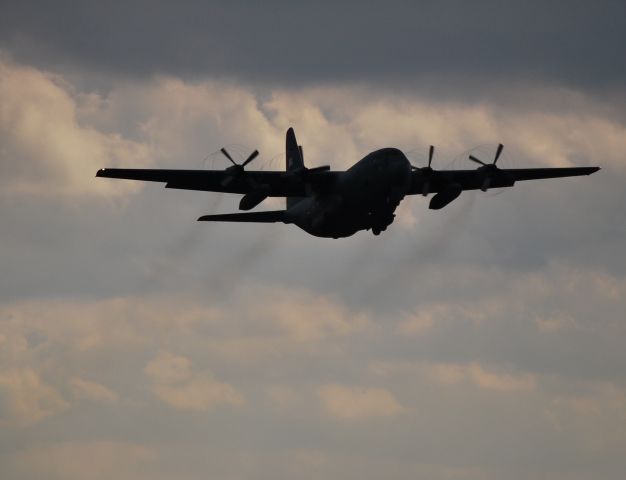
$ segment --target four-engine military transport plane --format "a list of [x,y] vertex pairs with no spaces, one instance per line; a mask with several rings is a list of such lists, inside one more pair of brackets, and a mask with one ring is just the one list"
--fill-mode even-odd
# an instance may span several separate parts
[[515,181],[586,175],[596,172],[600,167],[501,169],[496,166],[504,145],[499,145],[492,163],[486,163],[470,154],[470,160],[480,165],[476,170],[436,170],[431,167],[434,149],[430,146],[428,166],[420,168],[412,166],[404,154],[396,148],[385,148],[372,152],[345,171],[331,171],[329,166],[307,168],[304,164],[302,147],[297,144],[294,130],[290,127],[286,135],[286,171],[248,171],[244,168],[259,155],[256,150],[241,164],[236,163],[225,149],[220,150],[232,164],[224,170],[125,169],[110,168],[98,170],[97,177],[103,177],[161,182],[168,188],[243,194],[239,206],[240,210],[250,210],[269,197],[286,197],[286,210],[207,215],[200,217],[200,221],[251,222],[294,224],[312,235],[331,238],[348,237],[361,230],[371,230],[377,236],[394,221],[394,211],[405,196],[419,194],[423,195],[434,194],[429,205],[431,209],[441,209],[458,197],[462,191],[514,186]]

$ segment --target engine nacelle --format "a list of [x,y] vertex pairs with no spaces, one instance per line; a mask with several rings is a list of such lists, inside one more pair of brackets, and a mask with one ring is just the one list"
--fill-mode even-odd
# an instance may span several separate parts
[[452,183],[447,185],[444,189],[435,195],[430,201],[429,208],[436,210],[443,208],[457,198],[461,193],[463,189],[461,185],[457,183]]
[[253,190],[242,197],[239,206],[239,210],[249,210],[255,207],[268,197],[270,192],[270,187],[267,185],[262,185],[257,187]]

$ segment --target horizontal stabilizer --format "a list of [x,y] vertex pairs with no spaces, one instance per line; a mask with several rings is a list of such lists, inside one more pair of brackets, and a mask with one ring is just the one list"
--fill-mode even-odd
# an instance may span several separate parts
[[198,221],[246,222],[259,223],[268,223],[283,222],[284,218],[285,210],[280,210],[276,211],[251,212],[241,213],[220,214],[212,215],[206,215],[198,218]]

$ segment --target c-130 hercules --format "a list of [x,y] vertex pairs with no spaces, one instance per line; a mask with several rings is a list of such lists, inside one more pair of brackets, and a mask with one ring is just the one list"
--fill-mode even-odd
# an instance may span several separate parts
[[499,145],[492,163],[486,163],[470,154],[469,159],[480,165],[476,170],[436,170],[431,167],[434,149],[430,146],[428,166],[420,168],[412,166],[405,155],[397,148],[384,148],[370,153],[345,171],[331,171],[329,166],[307,168],[304,164],[302,147],[298,145],[293,128],[289,128],[286,135],[286,171],[248,171],[244,168],[259,155],[256,149],[242,164],[237,164],[225,149],[220,150],[233,165],[223,170],[120,169],[108,168],[99,170],[96,176],[113,178],[160,182],[165,182],[167,188],[244,194],[239,205],[240,210],[251,210],[268,197],[286,197],[286,210],[207,215],[200,217],[198,221],[249,222],[294,224],[313,236],[338,238],[350,236],[361,230],[371,230],[377,236],[393,222],[395,209],[406,195],[433,195],[429,205],[429,209],[441,209],[458,197],[465,190],[487,190],[491,188],[512,187],[516,181],[587,175],[598,171],[599,167],[510,169],[501,169],[496,166],[504,145]]

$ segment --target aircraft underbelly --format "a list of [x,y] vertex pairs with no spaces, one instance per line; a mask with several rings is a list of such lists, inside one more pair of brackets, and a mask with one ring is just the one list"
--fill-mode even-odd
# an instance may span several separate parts
[[387,168],[373,168],[366,163],[357,166],[342,182],[335,191],[313,198],[307,211],[306,222],[295,222],[307,232],[316,236],[337,238],[350,236],[359,231],[371,229],[377,234],[393,222],[395,210],[409,189],[410,171],[404,168],[404,164],[396,162],[395,164],[390,163]]

